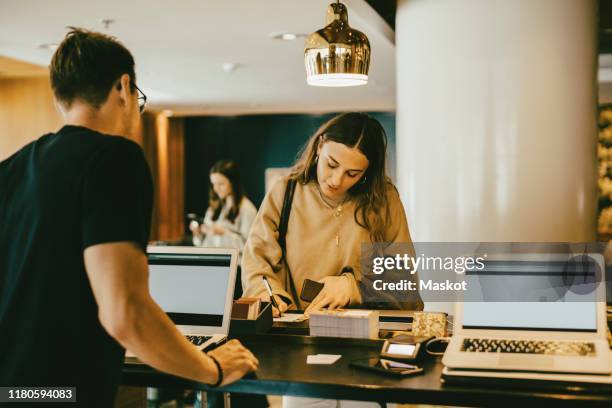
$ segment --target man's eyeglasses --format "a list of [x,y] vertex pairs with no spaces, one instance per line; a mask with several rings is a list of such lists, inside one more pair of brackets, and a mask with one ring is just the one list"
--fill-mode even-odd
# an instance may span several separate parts
[[144,112],[146,106],[147,98],[145,94],[138,87],[135,83],[131,83],[137,91],[138,93],[138,102],[139,110],[141,114]]

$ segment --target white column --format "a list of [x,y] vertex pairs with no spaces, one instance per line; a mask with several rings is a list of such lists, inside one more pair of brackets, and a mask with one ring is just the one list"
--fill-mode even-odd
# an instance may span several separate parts
[[397,65],[397,141],[398,185],[408,216],[413,240],[423,242],[517,241],[526,242],[590,241],[596,238],[596,0],[398,0],[396,29]]

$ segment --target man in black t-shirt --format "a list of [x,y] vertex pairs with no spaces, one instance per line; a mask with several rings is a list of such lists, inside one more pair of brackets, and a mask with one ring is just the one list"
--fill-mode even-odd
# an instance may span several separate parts
[[143,361],[160,370],[206,383],[226,384],[257,368],[257,359],[237,341],[232,341],[207,355],[199,352],[178,331],[149,295],[146,250],[152,209],[152,178],[140,147],[126,138],[136,133],[145,99],[136,86],[133,57],[125,47],[111,37],[74,28],[66,37],[55,53],[50,67],[53,92],[66,124],[56,133],[48,134],[29,144],[0,164],[0,386],[52,386],[75,387],[78,405],[90,407],[112,407],[119,381],[125,348],[129,348]]

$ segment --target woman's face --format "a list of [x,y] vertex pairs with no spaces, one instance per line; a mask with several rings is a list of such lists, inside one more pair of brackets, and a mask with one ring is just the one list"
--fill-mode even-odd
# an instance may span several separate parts
[[351,148],[341,143],[331,141],[327,141],[319,144],[317,151],[319,157],[317,167],[317,178],[320,188],[324,195],[331,199],[338,199],[343,197],[350,188],[360,181],[369,165],[369,161],[363,153],[356,148]]
[[228,197],[232,192],[232,186],[230,181],[227,177],[222,174],[218,173],[212,173],[210,176],[210,181],[214,191],[222,200]]

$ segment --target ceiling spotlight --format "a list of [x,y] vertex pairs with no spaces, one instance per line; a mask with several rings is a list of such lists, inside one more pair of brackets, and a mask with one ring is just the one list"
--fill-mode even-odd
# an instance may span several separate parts
[[285,33],[280,37],[284,40],[295,40],[297,37],[297,35],[292,33]]
[[309,35],[305,43],[304,54],[307,77],[307,84],[315,86],[328,86],[333,87],[367,85],[371,50],[367,36],[360,31],[352,29],[348,23],[348,13],[345,5],[338,1],[328,6],[325,27]]
[[222,69],[227,73],[231,73],[237,69],[239,65],[239,64],[231,62],[227,62],[222,64]]
[[274,39],[291,41],[296,39],[300,37],[306,37],[307,35],[303,33],[283,32],[273,32],[269,34],[270,38]]
[[105,30],[108,30],[110,26],[114,23],[115,23],[115,20],[110,18],[102,18],[104,19],[100,19],[99,22],[102,26],[103,25]]

